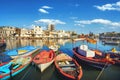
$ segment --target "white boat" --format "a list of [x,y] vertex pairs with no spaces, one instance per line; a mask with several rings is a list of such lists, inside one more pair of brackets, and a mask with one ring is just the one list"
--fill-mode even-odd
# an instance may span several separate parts
[[49,50],[49,51],[44,50],[42,51],[36,55],[33,59],[33,61],[35,64],[35,66],[36,64],[42,73],[45,69],[46,69],[54,62],[55,54],[53,50]]
[[57,50],[61,47],[58,45],[52,45],[48,47],[50,48],[48,49],[52,49],[54,51],[59,51]]

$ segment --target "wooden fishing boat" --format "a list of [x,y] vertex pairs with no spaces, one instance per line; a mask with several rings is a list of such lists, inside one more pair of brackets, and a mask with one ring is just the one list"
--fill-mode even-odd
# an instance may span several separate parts
[[120,66],[120,54],[112,53],[107,53],[105,54],[109,55],[113,62],[114,60],[115,64],[116,65]]
[[54,51],[59,51],[57,50],[61,47],[58,45],[52,45],[48,47],[50,48],[48,49],[52,49]]
[[2,53],[0,53],[0,66],[4,65],[11,61],[13,59],[11,57]]
[[33,59],[33,61],[35,64],[35,66],[36,64],[42,73],[45,69],[46,69],[53,63],[55,56],[55,54],[53,50],[49,50],[49,51],[44,50],[42,51],[36,55]]
[[73,39],[74,42],[81,41],[82,41],[86,40],[85,36],[84,38],[79,38]]
[[[120,67],[120,51],[118,51],[114,48],[113,47],[110,51],[106,51],[108,52],[103,55],[107,55],[112,59],[113,62],[114,60],[115,64],[115,65],[119,65]],[[103,52],[99,51],[96,51],[97,53],[97,55],[102,56],[102,55],[98,55]]]
[[106,68],[112,64],[116,63],[113,61],[112,60],[107,54],[106,57],[102,56],[96,56],[94,51],[93,51],[87,48],[89,47],[86,45],[81,45],[79,49],[79,47],[73,48],[74,55],[77,61],[79,62],[83,62],[83,63],[94,67],[101,70],[101,69]]
[[12,50],[8,50],[3,53],[12,57],[12,58],[16,58],[20,56],[26,56],[31,55],[37,51],[40,50],[40,47],[29,46],[26,46],[18,48]]
[[20,57],[15,59],[11,61],[7,64],[4,65],[0,67],[0,80],[9,80],[7,79],[11,78],[11,76],[15,76],[16,75],[22,71],[29,65],[32,60],[31,56],[26,56],[24,57]]
[[114,62],[115,60],[115,65],[119,65],[120,67],[120,51],[118,51],[114,48],[111,49],[111,50],[106,53],[107,54],[111,57]]
[[119,56],[120,52],[120,51],[116,50],[117,49],[113,48],[111,50],[106,53],[114,54],[118,54]]
[[64,53],[60,53],[62,54],[57,55],[54,62],[56,69],[61,77],[62,78],[65,80],[80,80],[82,76],[83,75],[81,66],[76,62],[78,61],[76,61],[72,58],[66,54]]
[[108,52],[103,54],[102,51],[96,50],[91,50],[93,51],[97,54],[95,55],[101,56],[105,56],[106,55],[110,57],[113,62],[114,60],[115,64],[116,65],[120,65],[120,51],[118,51],[114,48],[113,47],[110,51],[106,51]]
[[98,42],[94,39],[86,38],[86,41],[93,44],[96,44]]

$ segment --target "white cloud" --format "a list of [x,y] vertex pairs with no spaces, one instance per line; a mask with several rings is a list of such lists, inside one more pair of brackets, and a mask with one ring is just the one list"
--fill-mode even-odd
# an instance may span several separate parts
[[118,1],[118,2],[110,4],[106,4],[101,6],[93,6],[100,10],[104,11],[109,10],[113,10],[120,11],[120,1]]
[[83,25],[90,24],[95,24],[96,22],[96,24],[109,25],[111,27],[120,27],[120,22],[113,22],[109,20],[101,19],[95,19],[91,20],[83,20],[75,21],[75,23],[81,25],[79,24]]
[[80,24],[74,24],[75,26],[86,27],[84,25]]
[[48,6],[42,6],[43,9],[52,9],[52,7]]
[[50,14],[49,13],[49,12],[44,9],[39,9],[38,11],[42,13]]
[[42,13],[49,14],[49,12],[45,9],[52,9],[52,7],[48,6],[42,6],[38,11]]
[[66,24],[66,23],[56,19],[39,19],[41,20],[33,21],[38,24],[40,23],[53,24]]

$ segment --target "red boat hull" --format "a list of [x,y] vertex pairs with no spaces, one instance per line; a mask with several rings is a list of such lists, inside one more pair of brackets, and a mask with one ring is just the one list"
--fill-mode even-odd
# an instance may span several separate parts
[[72,62],[74,62],[74,64],[75,64],[78,69],[79,67],[78,73],[79,71],[78,76],[74,77],[76,76],[69,75],[72,74],[71,72],[70,74],[65,72],[64,72],[60,66],[58,64],[56,60],[56,58],[54,62],[57,72],[58,72],[58,74],[62,80],[80,80],[82,76],[83,75],[81,66],[77,63],[77,61],[72,58]]
[[41,72],[42,72],[46,69],[54,62],[55,54],[53,50],[49,50],[49,51],[44,50],[42,51],[36,55],[33,59],[33,62],[37,65]]
[[84,56],[83,56],[77,52],[77,47],[73,49],[73,51],[75,58],[79,63],[83,63],[91,66],[97,68],[95,69],[100,69],[100,70],[104,68],[106,68],[112,64],[113,63],[115,62],[111,61],[110,61],[105,58],[99,59],[88,58]]

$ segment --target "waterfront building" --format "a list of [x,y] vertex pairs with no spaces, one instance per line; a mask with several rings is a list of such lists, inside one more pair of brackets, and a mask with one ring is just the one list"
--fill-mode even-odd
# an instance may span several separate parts
[[0,31],[1,35],[5,37],[6,38],[8,38],[13,37],[16,32],[16,28],[14,27],[6,26],[2,26],[0,29]]
[[42,38],[43,36],[43,31],[41,27],[42,26],[34,26],[33,30],[34,32],[34,37],[37,38]]
[[48,26],[47,30],[50,31],[54,31],[55,29],[55,28],[54,24],[48,24]]
[[42,38],[53,38],[51,39],[56,38],[65,38],[63,39],[67,38],[65,39],[70,38],[73,36],[77,36],[72,34],[77,34],[74,32],[70,31],[66,31],[62,30],[58,31],[55,30],[55,26],[53,24],[49,24],[47,27],[47,30],[42,30],[41,26],[34,26],[33,29],[18,28],[10,27],[5,27],[7,26],[0,27],[0,31],[1,35],[0,36],[2,35],[9,38],[11,37],[16,38],[37,38],[35,39]]
[[32,37],[32,30],[27,30],[29,29],[22,28],[20,34],[21,32],[20,37],[23,38],[28,38]]
[[105,39],[112,40],[110,39],[115,40],[120,40],[120,33],[114,32],[106,32],[104,33],[100,33],[99,36],[100,39]]
[[71,36],[72,35],[68,32],[66,32],[63,30],[59,31],[58,32],[58,38],[70,38]]

